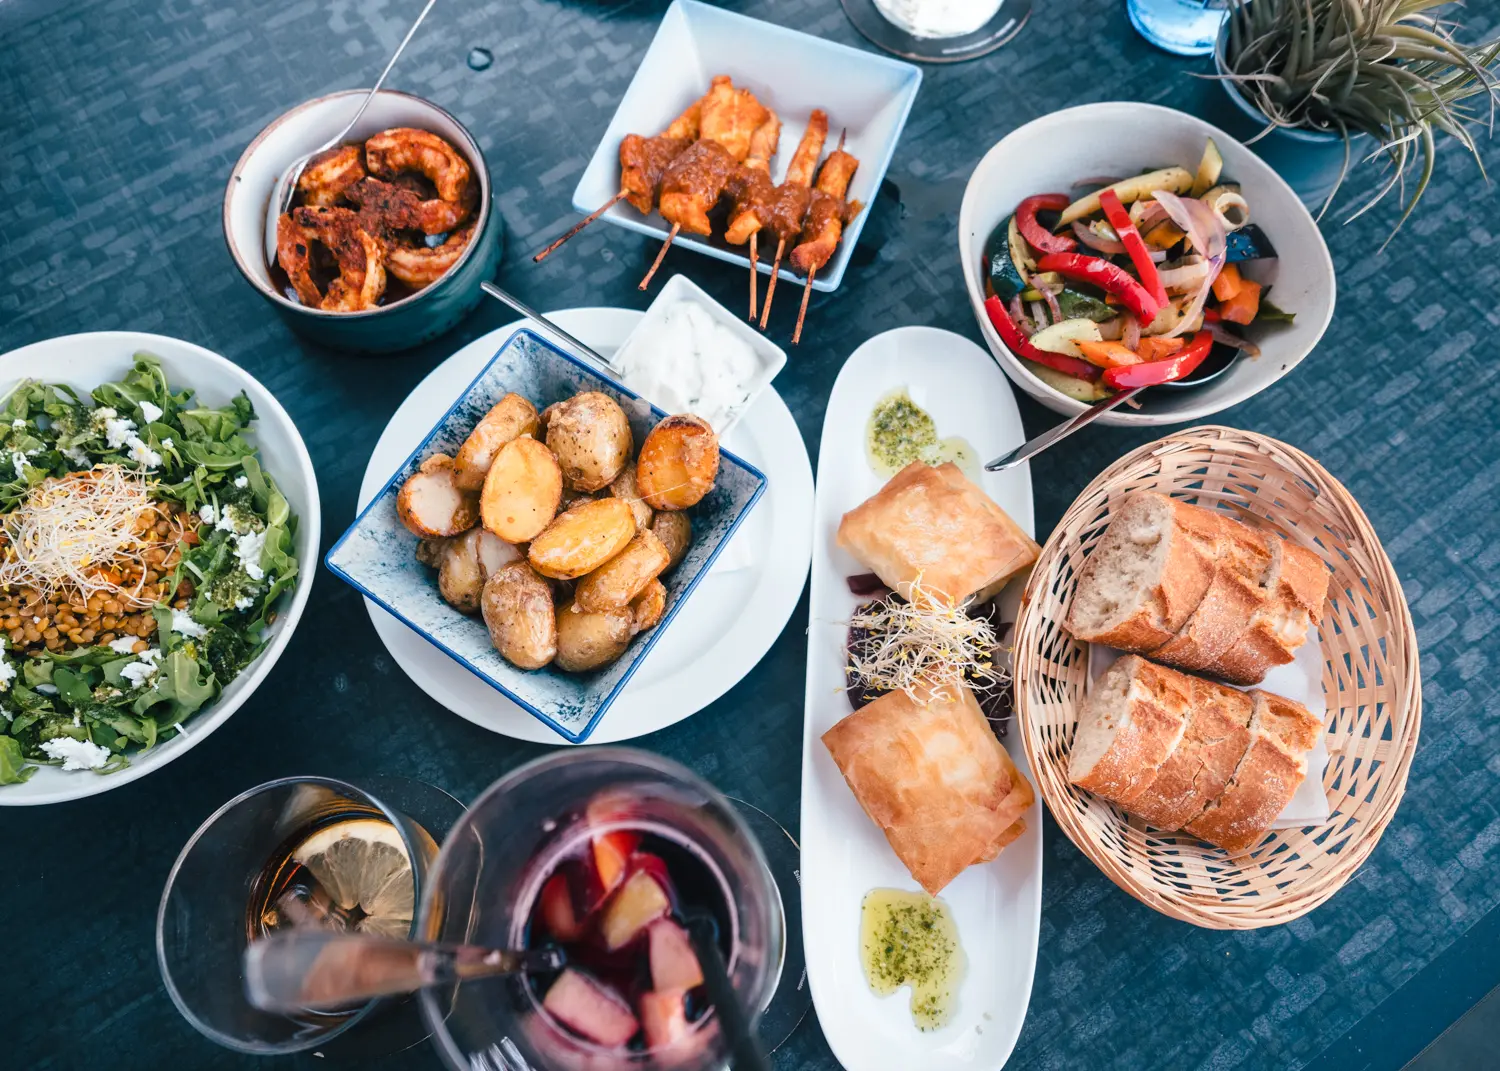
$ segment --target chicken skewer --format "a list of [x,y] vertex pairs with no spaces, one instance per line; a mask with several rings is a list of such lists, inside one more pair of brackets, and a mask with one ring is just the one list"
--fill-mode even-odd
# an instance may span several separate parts
[[817,270],[826,264],[837,248],[845,221],[853,218],[864,208],[859,202],[845,203],[848,188],[859,163],[858,159],[843,150],[845,140],[842,133],[839,146],[822,164],[802,233],[802,240],[792,252],[792,266],[807,275],[792,341],[794,345],[799,343],[813,280]]
[[732,220],[726,237],[732,241],[743,231],[753,234],[766,227],[776,234],[778,243],[759,323],[762,330],[766,328],[783,255],[788,243],[798,238],[812,194],[811,185],[827,134],[827,115],[819,108],[811,113],[807,126],[790,163],[785,180],[774,189],[772,197],[752,213],[740,213]]
[[650,138],[628,133],[620,143],[621,188],[614,196],[533,257],[534,262],[540,262],[624,198],[643,215],[649,214],[654,206],[663,172],[672,161],[699,138],[702,98],[694,102],[670,124],[662,134]]
[[662,175],[659,212],[672,227],[662,247],[638,288],[645,291],[680,230],[706,236],[712,232],[708,213],[716,206],[736,168],[748,157],[755,132],[767,121],[771,114],[748,89],[734,89],[728,76],[717,76],[702,103],[699,140],[669,164]]
[[[751,140],[749,155],[745,162],[731,179],[727,191],[733,202],[733,211],[736,216],[755,210],[772,196],[774,188],[770,178],[769,165],[778,148],[781,123],[773,110],[767,120],[758,127]],[[753,322],[758,313],[758,275],[756,233],[752,229],[749,234],[750,270],[750,294],[748,319]],[[740,245],[745,239],[736,240],[726,233],[726,239]]]

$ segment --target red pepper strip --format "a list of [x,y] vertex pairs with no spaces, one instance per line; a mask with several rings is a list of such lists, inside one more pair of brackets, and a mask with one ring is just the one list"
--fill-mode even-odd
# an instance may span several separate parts
[[1209,353],[1213,343],[1212,335],[1207,332],[1198,332],[1183,349],[1163,360],[1107,369],[1103,376],[1105,385],[1117,390],[1126,390],[1138,387],[1152,386],[1180,379],[1193,372]]
[[1205,308],[1202,312],[1204,323],[1217,323],[1221,322],[1221,314],[1217,309],[1211,308]]
[[1148,325],[1155,319],[1161,307],[1147,290],[1124,270],[1101,258],[1077,253],[1050,253],[1040,259],[1037,266],[1038,272],[1056,272],[1066,277],[1094,285],[1118,297],[1123,305],[1144,325]]
[[1044,253],[1058,253],[1071,251],[1077,247],[1077,241],[1073,237],[1053,234],[1036,221],[1036,213],[1040,210],[1062,211],[1072,202],[1065,194],[1041,194],[1023,200],[1016,208],[1015,215],[1018,229],[1027,243]]
[[1155,264],[1152,260],[1143,240],[1116,193],[1113,189],[1107,188],[1100,192],[1100,202],[1106,218],[1120,240],[1137,272],[1141,284],[1162,308],[1167,304],[1168,298]]
[[1016,356],[1037,362],[1053,369],[1086,381],[1096,381],[1099,375],[1099,369],[1088,362],[1063,354],[1042,350],[1031,344],[1011,318],[1004,304],[994,295],[985,300],[985,308],[991,322],[1007,348]]

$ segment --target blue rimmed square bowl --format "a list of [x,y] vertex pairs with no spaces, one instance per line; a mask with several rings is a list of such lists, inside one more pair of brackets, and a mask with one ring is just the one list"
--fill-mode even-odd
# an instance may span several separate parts
[[570,742],[585,741],[765,491],[766,475],[724,449],[715,488],[690,511],[694,540],[682,562],[662,579],[668,590],[667,610],[657,627],[637,635],[619,660],[593,673],[570,674],[551,667],[530,671],[512,666],[493,648],[483,620],[460,613],[441,598],[434,574],[414,557],[419,540],[399,521],[395,501],[400,488],[426,457],[438,452],[453,455],[484,413],[506,392],[515,391],[541,408],[583,391],[600,391],[614,398],[628,415],[637,448],[651,428],[667,414],[525,328],[515,332],[327,554],[325,564],[334,573]]

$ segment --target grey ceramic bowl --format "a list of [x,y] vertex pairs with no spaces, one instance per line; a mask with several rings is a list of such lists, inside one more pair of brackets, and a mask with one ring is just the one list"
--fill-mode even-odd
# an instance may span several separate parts
[[507,391],[519,392],[540,408],[583,391],[601,391],[616,399],[629,416],[637,448],[651,428],[667,414],[524,328],[515,332],[328,553],[325,562],[330,570],[566,739],[577,744],[587,739],[641,662],[667,628],[765,490],[767,477],[734,454],[723,450],[715,488],[688,512],[693,528],[693,544],[678,566],[662,578],[668,590],[667,608],[658,626],[636,636],[619,660],[593,673],[569,674],[550,666],[533,672],[514,667],[496,652],[483,621],[460,613],[440,598],[434,573],[415,559],[418,540],[398,519],[395,501],[400,488],[424,459],[439,451],[453,455],[487,409]]
[[238,270],[273,306],[293,330],[314,341],[340,349],[361,352],[389,352],[409,348],[445,333],[467,315],[482,298],[478,283],[494,276],[503,250],[504,222],[493,202],[488,169],[478,143],[454,117],[435,104],[399,91],[381,90],[347,138],[359,141],[390,127],[407,126],[431,131],[447,139],[467,158],[480,185],[479,219],[475,235],[457,264],[438,281],[408,297],[366,312],[339,313],[310,308],[290,299],[273,282],[264,249],[266,218],[273,187],[279,175],[301,155],[314,149],[338,132],[358,107],[368,90],[350,90],[313,99],[283,114],[262,130],[244,151],[230,176],[222,208],[225,240]]

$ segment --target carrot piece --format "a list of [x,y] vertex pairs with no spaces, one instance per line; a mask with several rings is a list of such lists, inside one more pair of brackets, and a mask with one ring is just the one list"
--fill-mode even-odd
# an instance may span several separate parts
[[1145,242],[1149,245],[1159,249],[1168,249],[1180,242],[1186,235],[1184,231],[1174,223],[1169,220],[1161,223],[1143,235]]
[[1165,338],[1157,336],[1146,336],[1141,339],[1136,351],[1142,361],[1154,361],[1163,359],[1178,351],[1186,344],[1186,340],[1182,337]]
[[1139,354],[1120,343],[1112,341],[1079,341],[1077,345],[1083,357],[1092,364],[1104,368],[1118,367],[1140,363],[1142,359]]
[[1242,280],[1237,265],[1231,264],[1226,264],[1215,279],[1212,285],[1213,294],[1220,302],[1231,301],[1242,287]]
[[1223,321],[1247,326],[1258,315],[1262,285],[1252,280],[1242,279],[1240,288],[1233,298],[1220,304],[1219,311]]

